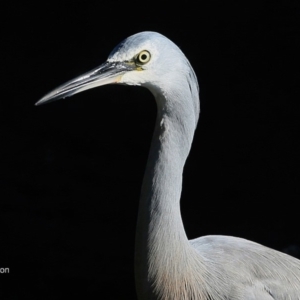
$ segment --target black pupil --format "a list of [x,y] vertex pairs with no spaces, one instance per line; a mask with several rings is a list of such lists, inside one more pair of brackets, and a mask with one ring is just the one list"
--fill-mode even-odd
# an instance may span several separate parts
[[146,54],[142,54],[141,57],[142,62],[143,61],[147,59],[147,55]]

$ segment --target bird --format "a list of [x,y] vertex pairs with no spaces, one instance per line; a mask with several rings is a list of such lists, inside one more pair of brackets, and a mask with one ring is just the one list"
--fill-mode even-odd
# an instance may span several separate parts
[[135,252],[135,278],[137,295],[139,300],[191,300],[269,300],[300,299],[300,261],[291,256],[246,239],[222,235],[210,235],[188,240],[184,227],[180,210],[180,203],[183,169],[190,150],[200,114],[200,92],[196,75],[190,63],[179,47],[166,37],[156,32],[146,31],[131,35],[115,47],[102,65],[60,86],[47,94],[35,104],[38,105],[74,95],[85,90],[108,84],[121,84],[146,87],[152,93],[156,101],[157,111],[155,126],[141,190],[136,233]]

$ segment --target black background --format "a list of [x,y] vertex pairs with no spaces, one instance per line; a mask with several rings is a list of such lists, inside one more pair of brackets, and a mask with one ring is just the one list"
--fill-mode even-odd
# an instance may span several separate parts
[[188,57],[198,77],[201,91],[201,115],[192,150],[185,168],[182,201],[183,220],[189,238],[210,234],[232,235],[247,238],[300,258],[299,211],[299,130],[300,126],[299,67],[300,1],[269,2],[233,4],[227,1],[198,1],[197,5],[190,3],[140,1],[124,2],[41,2],[1,4],[1,49],[0,152],[1,156],[0,183],[0,268],[9,267],[10,274],[0,274],[0,299],[70,299],[78,296],[84,299],[136,299],[135,293],[133,264],[135,228],[140,188],[156,115],[155,101],[149,91],[140,87],[118,86],[106,86],[40,107],[35,107],[34,103],[53,88],[101,64],[116,44],[129,35],[145,30],[158,31],[174,41]]

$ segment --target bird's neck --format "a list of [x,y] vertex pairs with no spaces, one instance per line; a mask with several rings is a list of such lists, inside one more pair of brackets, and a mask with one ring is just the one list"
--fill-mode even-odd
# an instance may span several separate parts
[[[191,118],[184,113],[189,114],[187,110],[181,111],[176,114],[173,109],[169,109],[167,102],[163,100],[157,101],[158,109],[156,124],[141,192],[136,240],[135,267],[137,289],[139,294],[149,293],[149,289],[154,288],[154,291],[150,291],[151,294],[156,293],[156,282],[160,282],[164,285],[163,280],[170,277],[168,272],[176,272],[176,265],[180,259],[185,259],[184,256],[189,250],[190,246],[184,229],[180,211],[180,200],[182,185],[182,176],[184,165],[190,149],[195,128],[195,123],[188,122]],[[171,115],[169,111],[173,112]]]

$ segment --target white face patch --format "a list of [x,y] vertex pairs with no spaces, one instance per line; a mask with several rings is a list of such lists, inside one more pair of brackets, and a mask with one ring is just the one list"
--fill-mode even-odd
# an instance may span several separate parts
[[[108,58],[107,62],[119,62],[132,65],[132,70],[125,72],[118,83],[130,85],[143,86],[150,90],[156,99],[159,95],[163,95],[168,88],[171,82],[179,82],[180,84],[181,73],[190,68],[186,63],[185,57],[177,46],[165,37],[157,33],[151,32],[143,32],[129,37],[119,44],[111,53]],[[142,53],[150,54],[149,61],[147,59],[147,55],[141,59],[137,56]],[[143,58],[147,61],[143,63]]]

